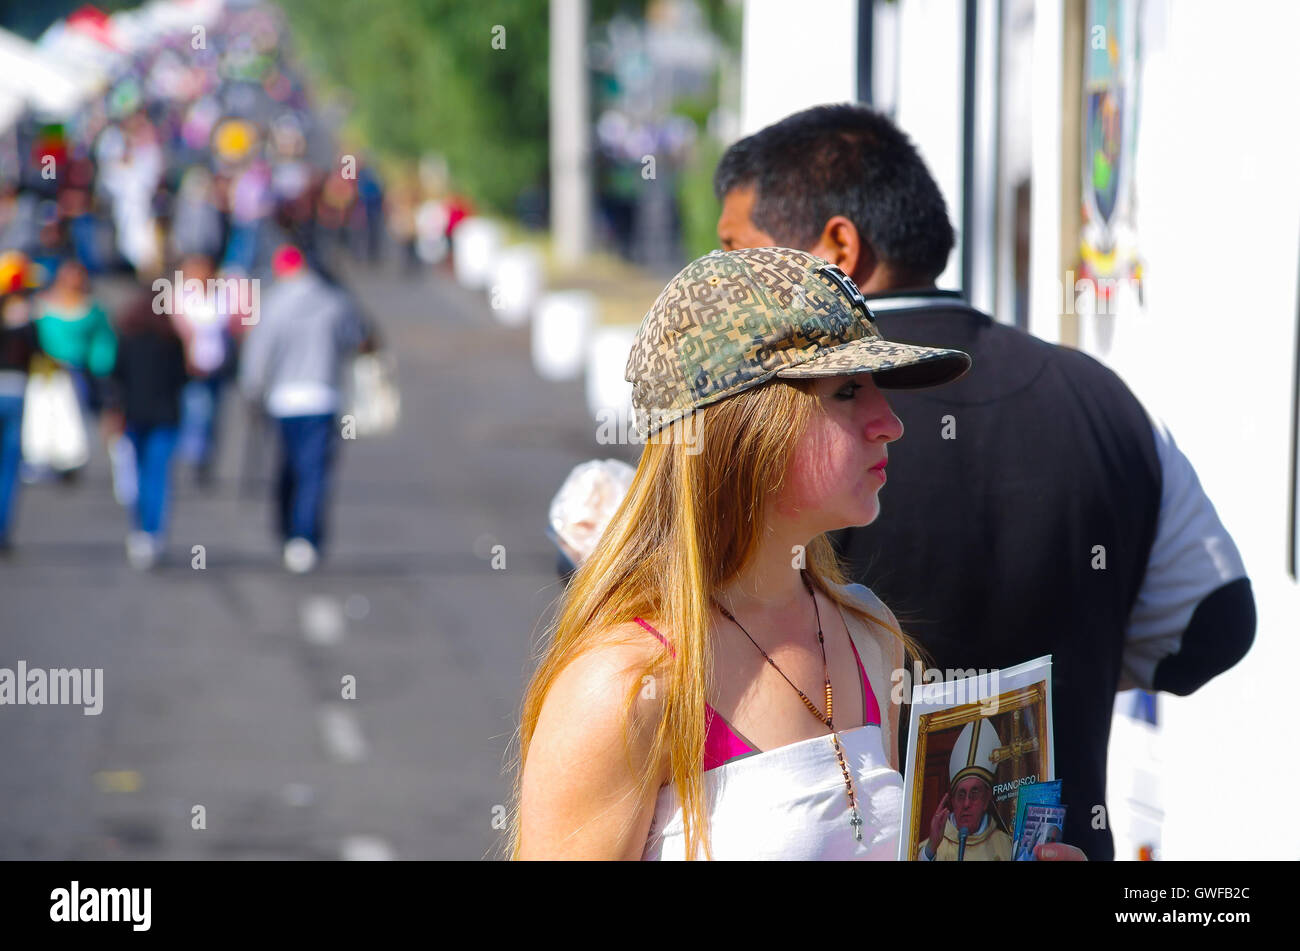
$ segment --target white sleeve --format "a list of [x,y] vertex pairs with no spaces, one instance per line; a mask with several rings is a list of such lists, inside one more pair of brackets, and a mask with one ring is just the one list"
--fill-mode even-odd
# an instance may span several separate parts
[[1241,556],[1201,486],[1192,465],[1179,450],[1163,421],[1151,418],[1162,475],[1162,491],[1156,531],[1145,576],[1129,620],[1118,690],[1137,688],[1152,690],[1158,662],[1180,650],[1183,634],[1198,604],[1213,591],[1246,575]]

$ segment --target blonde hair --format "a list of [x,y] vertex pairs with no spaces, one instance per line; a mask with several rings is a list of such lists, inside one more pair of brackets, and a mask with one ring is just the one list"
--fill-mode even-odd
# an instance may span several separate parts
[[[511,860],[519,857],[519,810],[523,768],[546,696],[561,670],[598,643],[610,643],[609,631],[638,617],[659,619],[674,649],[663,647],[643,673],[666,668],[667,681],[659,692],[661,713],[638,794],[645,796],[655,778],[653,764],[666,764],[682,805],[686,855],[694,858],[700,838],[707,858],[711,858],[705,806],[702,762],[706,731],[706,689],[711,676],[710,609],[712,595],[744,569],[759,548],[772,494],[779,492],[795,447],[814,413],[823,412],[810,380],[774,380],[696,411],[696,418],[674,422],[645,444],[631,487],[592,553],[571,577],[549,639],[523,697],[508,849]],[[837,589],[847,583],[829,539],[822,533],[808,544],[805,562],[810,579],[829,599],[890,631],[915,656],[919,646],[901,630],[844,599]],[[639,676],[626,697],[627,725],[642,682]],[[688,441],[683,425],[692,426]]]

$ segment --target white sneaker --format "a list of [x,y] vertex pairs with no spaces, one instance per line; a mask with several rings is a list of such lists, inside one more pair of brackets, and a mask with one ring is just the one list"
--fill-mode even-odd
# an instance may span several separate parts
[[292,538],[285,544],[283,555],[286,569],[295,574],[301,574],[309,572],[315,567],[317,560],[317,552],[314,546],[307,540],[303,538]]
[[126,539],[127,558],[131,566],[137,570],[147,570],[153,567],[157,559],[158,551],[155,541],[149,533],[142,531],[132,531]]

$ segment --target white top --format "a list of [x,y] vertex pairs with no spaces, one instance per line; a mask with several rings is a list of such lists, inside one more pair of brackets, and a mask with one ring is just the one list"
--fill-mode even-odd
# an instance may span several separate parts
[[[883,750],[881,727],[870,723],[838,734],[853,775],[859,811],[863,820],[861,842],[855,840],[845,783],[829,733],[743,758],[705,772],[706,813],[711,821],[711,849],[714,860],[896,860],[899,846],[903,777],[889,766]],[[650,833],[642,856],[643,860],[681,860],[685,858],[682,813],[675,786],[668,784],[660,789]],[[705,857],[701,846],[696,858]]]
[[[846,786],[829,733],[734,760],[702,773],[713,860],[897,860],[901,825],[903,778],[891,764],[895,759],[900,706],[894,702],[891,673],[904,665],[901,644],[892,635],[841,609],[841,614],[867,675],[883,723],[853,727],[837,734],[852,772],[858,808],[863,821],[861,842],[854,835]],[[683,814],[675,786],[669,783],[659,789],[654,816],[642,856],[644,860],[685,860]],[[841,590],[876,618],[888,619],[888,609],[866,586],[851,583]],[[896,747],[893,755],[885,755],[890,746]],[[702,846],[695,858],[704,859]]]
[[266,405],[268,414],[277,418],[308,415],[322,415],[334,413],[338,405],[338,392],[327,384],[314,381],[289,381],[272,386],[267,394]]

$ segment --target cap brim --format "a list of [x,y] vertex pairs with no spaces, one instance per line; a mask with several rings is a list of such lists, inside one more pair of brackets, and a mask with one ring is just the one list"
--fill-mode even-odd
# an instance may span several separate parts
[[879,387],[894,389],[910,389],[936,386],[951,382],[963,376],[971,366],[971,357],[963,351],[924,347],[884,340],[878,337],[865,337],[825,353],[799,365],[781,370],[775,375],[781,378],[817,378],[870,372]]

